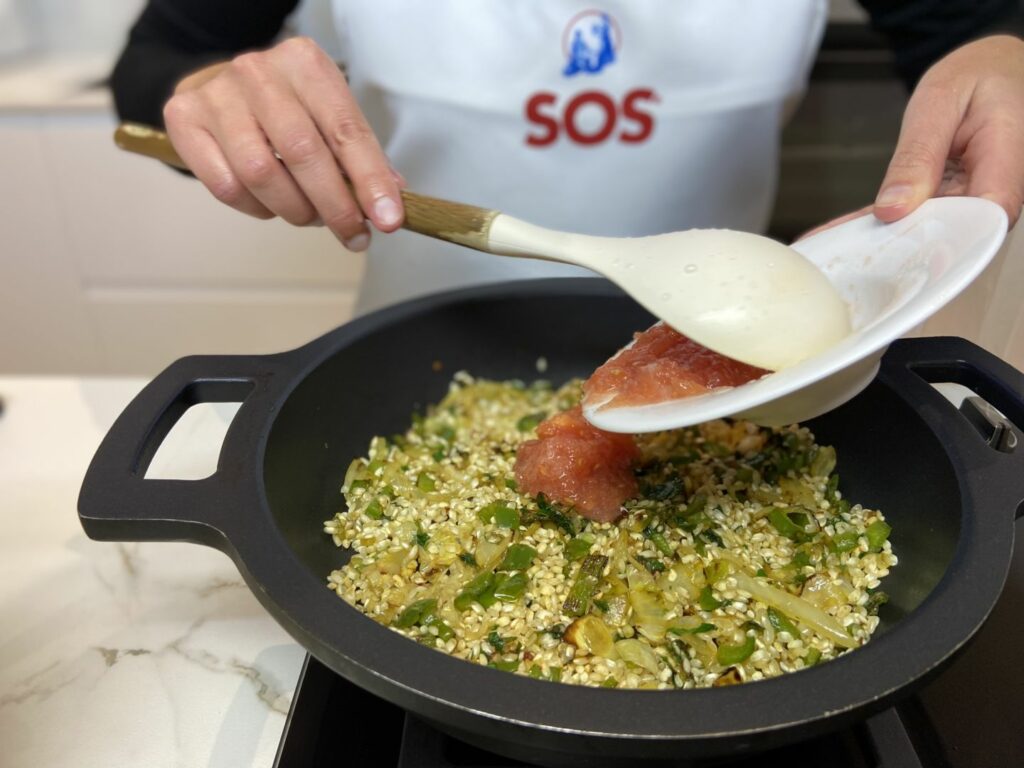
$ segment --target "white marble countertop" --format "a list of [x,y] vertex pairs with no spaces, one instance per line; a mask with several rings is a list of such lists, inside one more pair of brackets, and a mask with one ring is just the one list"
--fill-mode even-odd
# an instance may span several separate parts
[[[0,766],[107,768],[114,766],[272,766],[304,653],[255,601],[226,555],[195,545],[155,543],[105,543],[88,540],[77,521],[76,500],[82,477],[97,445],[120,410],[143,385],[144,380],[0,377],[0,527]],[[154,463],[165,460],[182,474],[202,472],[198,465],[219,447],[216,438],[230,420],[230,409],[209,409],[170,436]]]

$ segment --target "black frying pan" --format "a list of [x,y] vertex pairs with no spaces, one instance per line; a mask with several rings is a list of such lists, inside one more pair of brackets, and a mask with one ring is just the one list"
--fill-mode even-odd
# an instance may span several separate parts
[[[538,355],[549,359],[548,378],[558,381],[588,373],[652,318],[603,280],[533,281],[463,290],[417,300],[356,320],[296,350],[277,355],[192,357],[176,362],[142,391],[110,429],[85,478],[78,507],[87,535],[102,540],[187,540],[228,552],[265,608],[310,652],[339,674],[469,742],[528,761],[554,765],[674,764],[696,757],[734,755],[804,738],[871,714],[914,689],[953,657],[980,627],[1001,592],[1012,550],[1013,520],[1024,498],[1024,448],[1008,454],[989,447],[971,424],[926,382],[951,381],[968,385],[1017,424],[1024,424],[1024,375],[960,338],[894,342],[874,383],[853,401],[809,424],[823,443],[836,445],[844,495],[883,511],[893,526],[892,543],[901,563],[883,585],[892,601],[883,608],[881,629],[868,645],[823,665],[767,681],[711,690],[654,692],[586,688],[540,681],[471,664],[419,645],[363,616],[325,587],[326,575],[348,558],[321,530],[342,502],[338,487],[351,459],[365,452],[370,436],[404,431],[413,410],[442,397],[452,374],[461,368],[483,377],[533,379]],[[143,480],[149,461],[175,421],[192,403],[243,401],[225,439],[216,474],[200,481]]]

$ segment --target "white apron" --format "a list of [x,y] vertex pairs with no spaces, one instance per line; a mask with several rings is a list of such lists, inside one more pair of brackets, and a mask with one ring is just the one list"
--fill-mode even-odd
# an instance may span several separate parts
[[[331,0],[351,85],[391,160],[415,191],[499,210],[540,225],[595,235],[636,236],[693,227],[722,227],[758,231],[766,226],[774,195],[783,103],[803,88],[826,19],[826,0],[608,0],[596,5],[589,0]],[[358,308],[361,313],[406,298],[451,287],[532,277],[593,273],[545,262],[490,256],[404,232],[374,235]]]

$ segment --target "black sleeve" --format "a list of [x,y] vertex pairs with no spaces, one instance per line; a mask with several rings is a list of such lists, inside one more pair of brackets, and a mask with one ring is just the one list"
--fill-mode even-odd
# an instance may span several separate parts
[[894,50],[897,70],[908,86],[913,86],[929,66],[951,50],[975,38],[1000,32],[1021,33],[1020,0],[907,0],[899,3],[888,0],[859,0],[871,18],[871,25],[888,39]]
[[162,110],[176,83],[187,74],[210,63],[229,58],[244,50],[268,46],[280,32],[286,18],[298,4],[298,0],[150,0],[130,32],[128,41],[112,73],[111,82],[116,109],[121,119],[163,126]]

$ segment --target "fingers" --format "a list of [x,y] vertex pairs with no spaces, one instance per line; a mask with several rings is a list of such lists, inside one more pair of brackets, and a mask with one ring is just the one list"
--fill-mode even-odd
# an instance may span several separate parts
[[232,91],[219,96],[221,106],[211,123],[211,131],[236,175],[250,192],[267,208],[293,225],[304,226],[312,223],[317,218],[317,212],[293,177],[276,157],[263,127],[240,96]]
[[261,219],[273,218],[275,214],[260,202],[246,187],[235,173],[214,137],[203,128],[195,124],[193,117],[198,110],[190,95],[173,97],[165,107],[164,116],[168,134],[177,152],[196,176],[219,201],[239,211]]
[[[325,223],[350,250],[364,250],[369,242],[368,221],[385,232],[400,227],[404,214],[399,191],[405,180],[393,170],[336,65],[311,41],[297,37],[264,52],[245,54],[226,64],[212,66],[182,80],[165,109],[165,122],[170,138],[185,162],[218,199],[243,212],[265,219],[277,214],[294,225]],[[355,193],[346,185],[346,174]]]
[[1020,140],[1022,123],[1010,115],[1000,114],[1001,107],[993,107],[994,111],[985,122],[971,138],[962,161],[967,171],[968,178],[966,191],[968,195],[986,198],[1000,205],[1007,212],[1010,228],[1016,223],[1024,203],[1024,148]]
[[301,103],[285,77],[272,70],[263,70],[256,61],[248,65],[257,68],[243,83],[243,91],[256,119],[282,161],[277,166],[295,185],[308,205],[310,216],[318,218],[351,250],[365,250],[369,243],[370,234],[364,222],[363,212],[345,186],[341,170],[312,119]]
[[964,99],[948,83],[928,81],[926,76],[911,97],[904,115],[898,142],[874,204],[874,213],[880,220],[888,222],[902,218],[935,194],[939,187],[954,138],[961,122],[966,105],[961,103]]
[[[398,181],[374,134],[351,94],[343,76],[334,63],[314,43],[298,38],[289,42],[294,50],[286,68],[298,98],[314,121],[327,146],[352,182],[360,208],[378,229],[387,232],[398,228],[404,216]],[[319,85],[316,89],[298,87],[302,82],[314,82]]]

